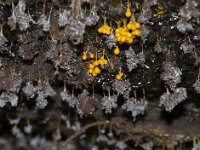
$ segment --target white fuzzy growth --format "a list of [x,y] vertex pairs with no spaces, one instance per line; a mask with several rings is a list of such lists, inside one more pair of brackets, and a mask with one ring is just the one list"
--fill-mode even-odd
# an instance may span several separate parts
[[114,96],[104,96],[101,101],[102,109],[104,109],[106,114],[108,113],[112,113],[112,109],[118,108],[117,107],[117,103],[116,105],[117,101],[117,97],[119,96],[115,95],[112,95]]
[[6,41],[7,43],[8,41],[4,35],[2,30],[1,28],[0,35],[0,47],[5,45]]
[[43,31],[47,31],[46,32],[50,30],[50,20],[47,15],[46,17],[43,13],[38,20],[37,23],[38,24],[43,26]]
[[70,23],[69,21],[69,17],[71,13],[72,12],[64,10],[62,13],[59,13],[58,25],[61,27],[63,27]]
[[14,8],[13,9],[12,15],[8,18],[8,24],[11,28],[11,30],[15,30],[16,28],[16,23],[20,24],[19,25],[19,27],[21,31],[25,31],[26,29],[30,27],[30,22],[36,23],[35,22],[30,15],[25,13],[26,7],[24,0],[20,0],[16,7]]
[[142,99],[138,100],[134,98],[131,98],[127,100],[122,106],[122,108],[128,112],[129,110],[132,114],[133,120],[135,121],[136,116],[138,116],[140,114],[144,114],[144,112],[146,108],[148,103],[147,102],[145,99]]
[[162,104],[165,108],[167,112],[168,111],[171,112],[174,108],[177,105],[183,101],[187,98],[187,93],[186,89],[181,87],[182,88],[175,88],[177,89],[173,92],[175,93],[169,93],[168,91],[161,96],[160,99],[160,106],[162,106]]
[[199,95],[200,91],[200,80],[198,79],[193,85],[193,86],[195,90]]
[[6,104],[6,103],[10,102],[13,107],[16,107],[18,103],[18,96],[16,94],[9,92],[3,92],[0,96],[0,107],[4,107]]

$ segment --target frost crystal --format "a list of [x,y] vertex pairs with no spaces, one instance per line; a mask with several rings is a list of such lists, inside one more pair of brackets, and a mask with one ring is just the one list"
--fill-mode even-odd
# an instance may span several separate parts
[[175,93],[171,93],[168,91],[161,96],[160,99],[160,105],[158,106],[162,106],[162,104],[165,108],[167,112],[168,111],[171,112],[177,104],[178,104],[183,101],[187,98],[187,93],[186,89],[181,87],[182,88],[176,88],[174,92]]
[[66,26],[68,23],[69,25],[69,17],[71,13],[72,12],[64,10],[63,13],[59,13],[58,25],[61,27]]
[[17,106],[18,102],[18,97],[15,93],[7,92],[2,92],[2,94],[0,96],[0,107],[4,107],[8,101],[9,102],[10,102],[13,107]]
[[171,89],[172,88],[174,88],[178,85],[177,84],[181,82],[181,77],[182,73],[180,69],[178,67],[174,67],[176,66],[171,62],[169,61],[165,61],[163,64],[163,68],[164,72],[161,73],[161,79],[165,81],[165,83],[169,85]]
[[145,108],[146,108],[148,103],[147,102],[144,98],[139,100],[138,100],[134,98],[131,98],[127,100],[126,101],[122,106],[122,108],[128,112],[129,110],[132,114],[134,122],[136,118],[136,116],[138,116],[140,114],[144,114]]
[[199,95],[200,91],[200,80],[198,79],[193,85],[193,86],[195,90]]
[[126,58],[127,66],[130,73],[133,69],[137,68],[138,65],[144,66],[145,58],[144,54],[142,53],[144,52],[142,52],[138,54],[136,54],[134,50],[130,47],[125,53],[127,60]]
[[30,24],[28,23],[32,22],[35,23],[35,22],[30,15],[31,14],[27,14],[25,13],[26,7],[24,0],[20,0],[16,7],[14,9],[14,4],[13,6],[13,10],[12,15],[8,18],[8,22],[7,22],[8,24],[11,28],[11,30],[15,30],[16,28],[16,23],[20,24],[19,25],[19,27],[21,31],[25,31],[28,27],[29,29]]
[[117,95],[113,95],[111,96],[104,96],[101,101],[102,109],[104,109],[106,114],[108,113],[112,113],[112,109],[118,108],[117,107],[117,103],[116,105],[118,96]]

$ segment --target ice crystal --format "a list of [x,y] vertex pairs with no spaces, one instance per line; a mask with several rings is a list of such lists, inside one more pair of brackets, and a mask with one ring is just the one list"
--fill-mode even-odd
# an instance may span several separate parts
[[197,80],[196,81],[193,85],[193,86],[195,90],[199,95],[200,91],[200,80],[199,79]]
[[145,58],[144,54],[145,53],[141,52],[138,54],[136,54],[134,50],[130,47],[125,53],[127,60],[126,58],[127,66],[130,73],[133,69],[137,68],[138,65],[144,66]]
[[129,98],[129,94],[131,90],[131,82],[130,84],[129,80],[114,80],[113,85],[112,83],[113,90],[117,92],[118,95],[123,95],[124,98]]
[[144,98],[143,98],[139,100],[138,100],[134,98],[129,98],[131,99],[126,100],[124,104],[123,103],[122,108],[128,112],[129,110],[132,114],[133,119],[135,122],[136,116],[138,116],[140,114],[144,114],[144,112],[146,108],[148,103],[147,102]]
[[16,107],[18,103],[18,97],[15,93],[9,92],[2,92],[2,94],[0,96],[0,107],[4,107],[8,101],[9,102],[11,103],[11,106]]
[[58,25],[61,27],[63,27],[70,23],[69,21],[69,17],[71,13],[72,12],[64,10],[62,13],[59,13]]
[[185,88],[181,87],[180,88],[176,88],[173,93],[171,93],[167,90],[168,91],[164,93],[160,98],[160,106],[164,105],[163,106],[165,107],[166,111],[167,111],[171,112],[174,108],[177,105],[183,101],[187,98],[187,92]]
[[193,51],[195,47],[193,44],[190,44],[186,42],[184,42],[181,46],[182,51],[183,49],[184,54],[186,54],[190,53],[190,55]]
[[117,95],[114,95],[110,96],[104,96],[101,101],[102,109],[104,109],[106,114],[108,113],[112,113],[112,109],[118,108],[117,107],[117,100],[118,96]]
[[178,85],[177,84],[181,82],[181,77],[182,73],[180,69],[173,64],[173,63],[169,61],[165,61],[163,64],[163,70],[164,70],[161,74],[161,79],[165,81],[165,83],[169,85],[171,89],[172,88],[174,88]]
[[31,14],[27,14],[25,13],[26,7],[25,2],[24,0],[20,0],[15,8],[14,9],[14,4],[13,6],[13,10],[12,15],[8,18],[8,22],[7,22],[8,24],[11,28],[11,30],[15,30],[16,28],[16,23],[20,24],[19,25],[19,27],[21,31],[25,31],[26,29],[30,27],[30,22],[36,23],[35,22],[30,15]]

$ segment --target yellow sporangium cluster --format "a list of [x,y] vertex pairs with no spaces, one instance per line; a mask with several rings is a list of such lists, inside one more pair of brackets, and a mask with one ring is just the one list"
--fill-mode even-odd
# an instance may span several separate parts
[[135,21],[131,20],[127,25],[124,25],[124,27],[119,27],[115,30],[115,34],[116,38],[119,43],[123,43],[132,44],[134,39],[135,39],[135,38],[140,36],[140,27],[141,27],[140,23],[139,23]]
[[131,11],[129,2],[125,13],[126,18],[127,17],[131,17],[132,14]]
[[96,76],[102,73],[101,72],[100,66],[103,66],[109,63],[108,62],[104,57],[105,53],[105,50],[103,50],[103,57],[102,55],[100,59],[97,59],[97,53],[96,56],[96,60],[88,64],[88,71],[91,75],[95,77]]
[[[84,51],[82,56],[82,60],[87,60],[88,59],[88,55],[87,54],[88,50],[86,51]],[[94,58],[94,54],[93,53],[89,53],[89,58],[92,59]]]
[[158,4],[158,12],[153,15],[155,17],[159,17],[165,14],[165,9],[159,2]]
[[114,51],[113,51],[115,55],[119,55],[120,54],[120,50],[118,46],[115,46],[115,47]]
[[120,70],[116,76],[117,81],[118,80],[121,80],[124,75],[124,74],[121,69]]
[[111,27],[107,24],[106,19],[107,18],[103,17],[104,21],[104,24],[99,28],[98,29],[98,33],[109,35],[110,35],[111,31]]
[[140,30],[141,26],[140,23],[135,21],[135,17],[132,15],[130,7],[130,5],[128,2],[127,8],[125,14],[125,15],[127,18],[131,17],[130,21],[129,21],[127,25],[127,21],[125,18],[123,21],[123,27],[120,27],[119,23],[118,26],[115,30],[115,36],[117,40],[117,42],[122,43],[132,44],[134,39],[138,36],[140,36]]

